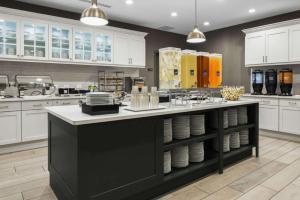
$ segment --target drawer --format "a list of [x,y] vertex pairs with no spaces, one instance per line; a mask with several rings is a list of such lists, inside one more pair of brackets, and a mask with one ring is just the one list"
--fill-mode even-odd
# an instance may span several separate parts
[[265,98],[261,98],[259,101],[261,105],[265,105],[278,106],[279,104],[279,100],[277,99]]
[[45,107],[52,106],[53,102],[52,104],[52,101],[25,101],[27,102],[22,102],[22,110],[34,110],[43,109]]
[[281,99],[280,102],[280,106],[291,107],[296,107],[300,108],[300,100],[286,99]]
[[14,111],[18,111],[21,110],[21,102],[1,102],[0,105],[0,112]]
[[79,103],[79,99],[69,99],[67,100],[57,100],[53,101],[53,105],[56,106],[72,105],[78,105]]

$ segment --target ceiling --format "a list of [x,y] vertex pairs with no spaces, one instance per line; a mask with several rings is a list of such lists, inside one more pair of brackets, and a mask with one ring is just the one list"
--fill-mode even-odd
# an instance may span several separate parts
[[[132,0],[135,2],[131,5],[127,5],[124,0],[98,0],[98,2],[111,6],[111,8],[103,8],[108,14],[110,19],[157,29],[158,28],[164,26],[169,26],[174,28],[168,31],[182,34],[186,34],[191,31],[194,24],[194,0]],[[201,30],[205,32],[230,26],[268,17],[293,11],[300,10],[300,0],[198,0],[198,21]],[[82,10],[90,5],[86,0],[20,0],[20,1],[66,10],[80,13]],[[178,17],[171,17],[171,12],[178,12]],[[248,12],[252,7],[257,11],[252,14]],[[205,26],[202,24],[206,21],[210,22],[210,26]]]

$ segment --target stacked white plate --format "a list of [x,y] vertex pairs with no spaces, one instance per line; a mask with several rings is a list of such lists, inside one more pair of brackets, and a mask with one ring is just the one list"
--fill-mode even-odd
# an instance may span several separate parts
[[169,119],[165,119],[164,122],[164,143],[167,143],[172,141],[172,120],[170,117]]
[[112,93],[104,92],[93,92],[91,93],[87,93],[86,96],[86,104],[91,106],[94,105],[112,105],[114,102],[113,94]]
[[187,145],[185,146],[180,146],[173,149],[171,153],[171,159],[172,167],[179,168],[183,168],[188,166],[189,164],[189,149]]
[[223,115],[224,127],[225,129],[228,128],[228,111],[226,111],[228,110],[224,111]]
[[196,135],[194,136],[205,134],[205,115],[191,115],[190,120],[190,134],[192,135]]
[[[229,152],[230,150],[230,135],[228,134],[229,135],[224,135],[223,148],[223,152]],[[217,152],[218,150],[218,145],[219,147],[218,142],[218,141],[216,138],[214,141],[214,148]]]
[[229,109],[228,112],[228,126],[230,127],[237,126],[238,124],[237,113],[237,109]]
[[169,151],[165,152],[164,153],[164,174],[170,173],[171,171],[171,152]]
[[188,115],[184,115],[180,116],[176,116],[175,119],[174,117],[172,122],[173,132],[173,138],[178,139],[185,139],[190,137],[190,116]]
[[241,125],[246,124],[248,123],[247,108],[248,107],[239,107],[237,111],[238,113],[238,124]]
[[204,143],[202,142],[197,142],[199,143],[194,143],[189,146],[189,161],[192,162],[202,162],[204,159]]
[[248,145],[249,143],[249,130],[247,129],[243,129],[245,130],[241,130],[240,135],[240,145]]
[[232,134],[231,132],[230,139],[230,148],[231,148],[235,149],[240,148],[240,136],[239,132],[233,132]]

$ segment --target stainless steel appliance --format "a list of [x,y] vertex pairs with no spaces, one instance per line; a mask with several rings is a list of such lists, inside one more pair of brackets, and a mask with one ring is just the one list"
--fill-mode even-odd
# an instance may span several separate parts
[[261,70],[254,70],[252,73],[252,81],[253,93],[251,94],[256,95],[260,95],[262,94],[263,84],[263,71]]
[[17,75],[15,78],[16,85],[19,91],[19,96],[27,96],[46,95],[50,95],[54,93],[55,91],[55,89],[52,78],[49,76],[29,76]]
[[291,91],[292,91],[293,83],[293,71],[290,69],[287,68],[280,70],[280,72],[279,78],[280,82],[281,96],[292,96]]
[[277,83],[277,71],[273,69],[268,69],[265,73],[265,86],[267,93],[267,95],[276,95]]
[[5,92],[4,92],[7,87],[9,86],[9,82],[8,77],[7,75],[0,75],[0,96],[4,96],[5,94]]

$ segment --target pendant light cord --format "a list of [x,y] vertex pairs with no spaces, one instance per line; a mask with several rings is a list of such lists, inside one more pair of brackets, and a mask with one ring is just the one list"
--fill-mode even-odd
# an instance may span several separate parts
[[92,0],[92,5],[97,5],[97,0]]
[[198,18],[197,13],[197,0],[195,0],[195,26],[198,26],[198,23],[197,16]]

